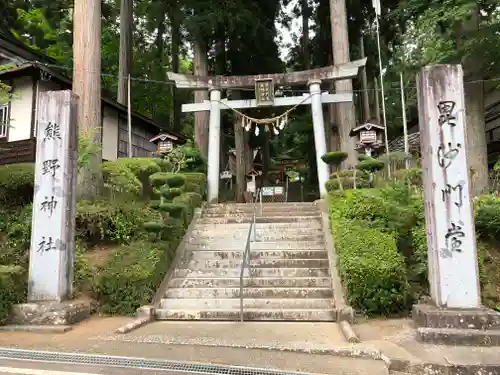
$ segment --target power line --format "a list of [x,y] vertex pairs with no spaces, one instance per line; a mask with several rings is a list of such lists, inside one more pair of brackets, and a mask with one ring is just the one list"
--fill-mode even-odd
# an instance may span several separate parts
[[[132,81],[147,83],[152,83],[172,86],[175,85],[175,81],[159,80],[137,77],[132,76],[128,77],[122,77],[117,74],[100,73],[101,77],[106,77],[120,79],[118,78],[130,79]],[[38,61],[32,61],[32,63],[49,68],[63,69],[64,70],[73,71],[75,68],[63,65],[45,63]],[[369,88],[364,89],[342,90],[336,90],[335,93],[353,93],[351,94],[366,92],[381,92],[381,89]],[[470,84],[493,82],[500,82],[500,77],[497,77],[488,79],[467,81],[464,82],[465,85]],[[284,88],[278,90],[287,93],[309,93],[309,90],[299,89],[288,89]],[[249,87],[231,87],[230,89],[234,90],[247,91],[252,92],[256,89]],[[400,86],[396,87],[391,87],[385,88],[385,91],[400,91]],[[405,89],[412,89],[416,90],[417,86],[405,86]],[[228,89],[224,87],[217,87],[219,90]],[[81,70],[88,72],[93,72],[84,68]],[[182,82],[192,82],[187,80]]]

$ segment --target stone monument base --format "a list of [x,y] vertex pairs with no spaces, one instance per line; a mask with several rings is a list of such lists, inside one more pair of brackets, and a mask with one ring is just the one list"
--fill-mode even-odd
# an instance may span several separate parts
[[41,326],[70,326],[88,318],[90,315],[91,308],[90,303],[85,301],[73,300],[60,302],[37,302],[18,304],[13,307],[13,314],[11,324],[18,325]]
[[441,308],[428,303],[414,305],[412,313],[413,320],[417,327],[416,334],[417,340],[425,343],[449,345],[480,346],[500,346],[500,313],[490,309],[485,308],[471,309],[463,309]]

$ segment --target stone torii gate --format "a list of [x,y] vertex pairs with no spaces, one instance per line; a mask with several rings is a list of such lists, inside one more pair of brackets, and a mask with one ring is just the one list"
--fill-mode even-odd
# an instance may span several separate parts
[[[303,71],[287,73],[246,76],[201,76],[185,75],[169,72],[167,77],[175,83],[177,88],[200,90],[210,90],[210,99],[203,102],[182,105],[182,112],[189,112],[210,111],[208,153],[208,202],[218,202],[220,171],[220,110],[233,109],[237,110],[267,106],[280,107],[302,105],[311,105],[316,153],[317,169],[320,194],[323,198],[326,194],[325,184],[329,177],[328,165],[321,161],[321,156],[327,152],[322,104],[348,102],[353,100],[353,93],[341,93],[335,94],[321,93],[321,81],[349,79],[355,78],[358,74],[359,69],[365,66],[366,58],[344,64]],[[221,100],[221,90],[228,89],[235,89],[255,86],[256,94],[256,99],[244,100]],[[274,86],[302,85],[307,83],[310,93],[304,96],[284,97],[274,97]]]

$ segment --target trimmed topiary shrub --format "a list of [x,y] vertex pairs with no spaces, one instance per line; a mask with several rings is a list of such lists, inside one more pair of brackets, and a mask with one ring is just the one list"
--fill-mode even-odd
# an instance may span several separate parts
[[142,188],[142,184],[135,174],[124,164],[112,161],[114,162],[104,162],[101,167],[105,187],[113,197],[118,195],[124,197],[130,196],[134,197],[138,197]]
[[9,207],[22,206],[28,203],[32,202],[34,190],[34,176],[35,172],[33,163],[19,163],[0,166],[0,204],[5,207]]
[[405,266],[404,259],[398,252],[395,239],[390,234],[382,232],[376,229],[366,228],[358,223],[340,218],[334,214],[332,218],[332,227],[334,235],[336,249],[339,256],[338,264],[339,272],[346,290],[348,302],[352,307],[369,315],[391,315],[409,307],[411,300]]

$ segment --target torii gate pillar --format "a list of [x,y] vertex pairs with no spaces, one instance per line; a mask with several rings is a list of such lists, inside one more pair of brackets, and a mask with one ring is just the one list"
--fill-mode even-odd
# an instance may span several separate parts
[[208,185],[207,198],[208,202],[213,203],[217,203],[218,201],[219,190],[220,158],[220,109],[221,91],[218,89],[210,89],[210,106],[209,129],[208,154],[208,166],[207,181]]
[[319,185],[319,190],[321,198],[326,197],[327,193],[325,185],[329,178],[328,165],[322,161],[321,157],[327,152],[322,104],[321,93],[321,80],[310,80],[308,84],[311,96],[311,107],[313,123],[316,157],[318,181]]

